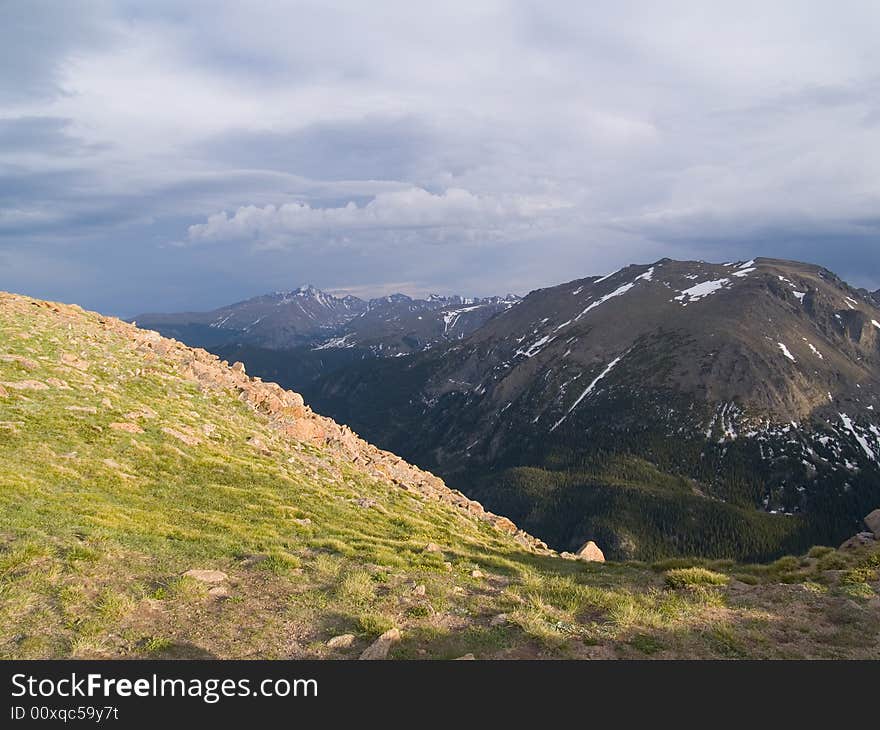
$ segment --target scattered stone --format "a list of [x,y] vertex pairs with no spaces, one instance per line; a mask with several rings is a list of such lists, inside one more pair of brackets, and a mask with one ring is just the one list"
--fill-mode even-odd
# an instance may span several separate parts
[[245,374],[245,367],[242,362],[236,361],[231,367],[233,371]]
[[426,587],[424,584],[420,584],[413,587],[412,594],[416,596],[426,596]]
[[581,560],[591,562],[604,562],[605,558],[602,550],[598,547],[594,541],[590,540],[585,543],[576,553],[576,557]]
[[145,430],[135,423],[119,422],[109,423],[111,429],[132,433],[143,433]]
[[471,653],[468,653],[464,655],[456,658],[455,661],[468,660],[476,660],[475,656]]
[[74,412],[79,412],[91,414],[97,414],[98,410],[96,407],[88,406],[80,406],[72,405],[66,407],[66,410]]
[[89,366],[89,362],[69,353],[62,353],[61,358],[62,363],[69,365],[79,370],[83,371],[87,370]]
[[123,470],[123,466],[114,460],[110,458],[102,459],[102,463],[108,467],[115,470]]
[[343,634],[334,637],[327,641],[327,647],[334,649],[343,649],[350,648],[353,644],[356,638],[354,634]]
[[576,555],[572,553],[567,551],[564,551],[559,554],[560,558],[568,560],[573,560],[578,559]]
[[424,548],[425,552],[436,553],[442,552],[440,546],[433,542],[429,542]]
[[229,590],[227,586],[223,585],[215,585],[208,590],[208,594],[216,598],[224,598],[229,596]]
[[190,435],[169,427],[163,427],[162,432],[179,440],[188,445],[193,446],[201,444],[201,440],[194,436]]
[[367,498],[359,498],[352,501],[358,506],[365,509],[372,508],[378,504],[375,500]]
[[880,540],[880,509],[876,509],[870,513],[864,518],[864,522],[872,532],[875,538],[876,539]]
[[313,524],[310,518],[294,518],[294,522],[301,525],[305,526]]
[[22,356],[5,354],[0,356],[0,361],[9,362],[16,362],[26,369],[35,369],[38,367],[38,363],[31,359]]
[[68,385],[66,381],[57,378],[51,377],[46,379],[47,384],[58,389],[67,390],[73,389]]
[[477,579],[482,578],[485,576],[484,575],[480,570],[476,569],[470,572],[471,577]]
[[489,625],[491,627],[495,627],[499,626],[504,625],[508,622],[508,614],[502,613],[495,616],[490,620]]
[[210,583],[219,583],[228,579],[228,575],[221,571],[209,569],[205,570],[199,569],[191,569],[182,574],[184,577],[188,577],[201,582]]
[[247,443],[254,448],[264,454],[270,453],[270,450],[263,441],[262,439],[257,436],[252,436],[247,439]]
[[0,383],[0,386],[5,386],[5,388],[15,390],[46,390],[50,387],[41,381],[31,380],[24,380],[22,381],[6,382]]
[[396,628],[391,628],[385,632],[372,643],[359,657],[360,660],[381,660],[386,659],[391,647],[401,639],[400,631]]

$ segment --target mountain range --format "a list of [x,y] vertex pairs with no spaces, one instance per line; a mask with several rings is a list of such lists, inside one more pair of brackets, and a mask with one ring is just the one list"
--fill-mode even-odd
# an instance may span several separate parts
[[[301,390],[316,407],[443,478],[563,551],[595,538],[614,558],[647,558],[690,553],[758,560],[852,534],[863,514],[880,503],[880,315],[874,295],[852,287],[821,266],[763,258],[720,264],[663,260],[532,292],[522,300],[379,300],[345,310],[344,300],[333,300],[332,312],[360,310],[313,331],[311,345],[275,348],[270,334],[258,340],[260,347],[219,345],[216,352],[239,356],[253,371]],[[411,337],[413,314],[439,335]],[[452,338],[438,324],[471,313]],[[145,316],[138,320],[173,335],[163,322]],[[235,306],[211,314],[210,325],[222,321]]]
[[[818,546],[758,566],[692,555],[650,562],[602,562],[602,551],[591,541],[577,555],[554,550],[510,521],[392,453],[378,448],[305,404],[301,395],[247,373],[246,366],[80,307],[0,293],[0,659],[124,658],[442,659],[633,658],[880,658],[880,541],[880,510],[874,511],[840,547]],[[593,293],[579,303],[579,312],[638,277],[638,283],[674,281],[656,266],[650,281],[641,267],[592,285]],[[631,482],[649,472],[658,478],[649,495],[675,488],[675,479],[630,460],[632,471],[618,475],[615,488],[632,495]],[[565,413],[608,366],[586,365],[581,385],[535,425],[544,430],[556,407]],[[596,384],[553,433],[562,433],[606,386]],[[489,321],[497,337],[514,330],[513,312],[528,300]],[[372,358],[373,364],[392,366],[435,356],[440,348],[407,357]],[[525,340],[509,348],[528,363],[543,355]],[[423,366],[410,376],[413,384],[439,372]],[[610,376],[627,364],[627,355],[598,382],[617,387]],[[546,485],[533,479],[532,511]],[[482,339],[459,341],[454,347],[482,347]],[[608,298],[576,323],[613,302]],[[362,408],[382,401],[377,393]]]

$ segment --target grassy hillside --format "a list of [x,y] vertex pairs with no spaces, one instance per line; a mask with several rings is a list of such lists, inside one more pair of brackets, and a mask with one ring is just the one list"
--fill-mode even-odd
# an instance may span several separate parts
[[[369,446],[326,419],[315,416],[293,395],[256,382],[208,355],[78,308],[0,293],[0,658],[88,657],[355,658],[385,629],[399,627],[403,639],[390,650],[393,658],[516,657],[880,657],[877,568],[880,562],[874,543],[848,551],[814,550],[811,557],[785,558],[767,567],[688,561],[653,564],[591,564],[562,559],[430,477]],[[213,584],[183,574],[193,569],[220,571],[226,576]],[[344,633],[354,637],[333,647],[327,641]]]

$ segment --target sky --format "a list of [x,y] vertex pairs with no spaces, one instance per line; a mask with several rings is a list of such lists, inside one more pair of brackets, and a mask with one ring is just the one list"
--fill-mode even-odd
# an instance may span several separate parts
[[880,289],[880,5],[873,0],[737,2],[526,1],[224,2],[0,0],[0,288],[129,317],[143,311],[199,310],[309,283],[326,290],[368,296],[392,293],[514,294],[664,257],[723,261],[763,255],[821,263],[857,286]]

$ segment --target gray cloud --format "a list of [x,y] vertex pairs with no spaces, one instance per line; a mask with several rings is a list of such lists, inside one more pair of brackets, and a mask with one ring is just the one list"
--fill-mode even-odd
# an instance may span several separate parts
[[663,256],[724,259],[763,254],[817,261],[862,285],[880,287],[880,237],[876,214],[880,200],[880,47],[876,42],[880,7],[870,2],[825,3],[804,1],[657,4],[645,2],[449,2],[427,10],[403,0],[384,0],[377,8],[353,1],[252,4],[91,1],[62,3],[14,0],[5,6],[0,42],[0,287],[75,301],[112,312],[205,307],[309,281],[323,287],[382,292],[403,281],[412,293],[455,290],[471,294],[526,290]]

